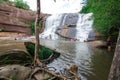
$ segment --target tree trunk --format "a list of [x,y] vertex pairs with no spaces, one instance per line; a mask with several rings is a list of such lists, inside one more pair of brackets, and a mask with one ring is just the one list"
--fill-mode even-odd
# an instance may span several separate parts
[[34,65],[37,65],[37,62],[36,62],[38,58],[39,46],[39,42],[40,44],[39,39],[39,33],[40,19],[40,10],[41,12],[40,8],[41,10],[40,5],[40,0],[37,0],[37,11],[36,15],[35,28],[35,37],[36,41],[35,46],[35,52],[34,61]]
[[113,59],[110,71],[109,75],[108,80],[120,80],[120,32],[119,30],[119,34],[117,42],[116,48]]

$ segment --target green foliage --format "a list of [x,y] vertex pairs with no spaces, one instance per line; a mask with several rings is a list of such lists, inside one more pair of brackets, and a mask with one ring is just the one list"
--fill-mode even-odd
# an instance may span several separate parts
[[9,0],[0,0],[0,3],[6,2],[10,4],[14,5],[19,8],[29,10],[30,9],[28,4],[22,0],[14,0],[14,2]]
[[22,0],[14,0],[15,4],[15,6],[19,8],[28,10],[29,9],[29,5],[25,2]]
[[4,2],[2,1],[4,0],[0,0],[0,3]]
[[7,30],[5,29],[0,29],[0,32],[7,32]]
[[0,0],[0,3],[5,2],[9,2],[9,0]]
[[84,7],[83,5],[82,11],[81,9],[80,13],[89,13],[88,9],[90,8],[86,5]]
[[[9,64],[18,64],[31,63],[32,61],[32,57],[30,55],[26,55],[26,53],[21,54],[23,53],[20,54],[16,52],[16,53],[7,54],[0,56],[0,65]],[[24,56],[24,57],[23,58],[23,56]]]
[[115,0],[87,0],[87,4],[85,5],[81,11],[81,13],[84,13],[93,12],[94,16],[94,28],[98,31],[102,33],[106,36],[113,35],[111,36],[115,36],[119,33],[115,33],[119,31],[120,25],[120,2],[119,0],[113,1]]
[[[44,60],[42,59],[47,59],[49,56],[53,54],[53,51],[43,46],[40,46],[39,51],[39,59]],[[25,45],[27,49],[27,51],[32,55],[30,56],[34,56],[35,44],[27,42],[26,41]]]
[[8,2],[10,0],[5,0],[3,1]]
[[34,22],[31,22],[30,25],[31,29],[34,34],[35,31],[35,26]]
[[45,59],[49,58],[49,56],[53,54],[53,51],[47,48],[43,47],[42,46],[39,50],[39,58],[41,59]]

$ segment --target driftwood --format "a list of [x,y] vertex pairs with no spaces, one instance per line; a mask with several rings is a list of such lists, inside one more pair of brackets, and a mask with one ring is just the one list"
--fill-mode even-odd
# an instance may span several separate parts
[[[44,66],[46,65],[42,66],[41,64],[40,62],[40,64],[41,66],[35,67],[32,72],[30,76],[30,80],[33,76],[34,77],[38,80],[42,80],[38,78],[40,77],[38,76],[40,76],[42,72],[44,73],[42,74],[47,73],[52,76],[54,77],[50,77],[52,78],[50,80],[57,78],[57,80],[62,80],[60,79],[65,80],[80,80],[80,77],[77,75],[76,68],[74,73],[73,69],[72,71],[70,67],[70,69],[65,69],[67,70],[63,72],[66,72],[62,74],[58,73],[57,73],[54,71],[49,70],[49,67]],[[72,66],[71,65],[72,69],[76,67]],[[41,73],[39,73],[40,71]],[[67,72],[67,76],[66,74]],[[41,78],[42,78],[42,77],[41,76]]]
[[[65,69],[67,70],[62,72],[66,72],[62,74],[60,73],[56,73],[55,70],[56,70],[54,66],[53,69],[55,69],[51,71],[50,69],[49,71],[50,68],[46,66],[43,62],[45,62],[51,59],[51,57],[52,59],[54,55],[53,54],[48,58],[44,60],[42,60],[36,59],[36,61],[38,65],[34,66],[32,65],[32,61],[29,61],[29,59],[33,59],[34,58],[29,58],[26,56],[31,56],[29,54],[24,52],[25,51],[12,50],[14,51],[10,51],[5,54],[5,55],[1,55],[0,57],[1,61],[0,59],[1,62],[2,58],[4,59],[4,56],[8,56],[9,56],[10,60],[8,60],[8,57],[7,57],[7,61],[5,57],[5,60],[2,60],[6,62],[4,63],[8,63],[12,62],[12,64],[16,64],[16,63],[18,64],[22,62],[24,62],[24,64],[28,64],[26,63],[28,60],[29,64],[30,65],[25,65],[29,67],[26,67],[18,65],[14,65],[2,67],[0,67],[0,78],[1,76],[0,80],[3,79],[8,80],[12,80],[10,76],[12,76],[17,80],[25,80],[27,79],[25,78],[30,78],[26,80],[34,80],[34,79],[39,80],[45,80],[43,79],[50,80],[80,80],[80,79],[77,74],[77,70],[76,66],[72,68],[68,69]],[[47,74],[49,76],[43,76]],[[2,61],[1,63],[3,63]],[[4,77],[1,77],[2,76]],[[21,77],[22,76],[24,77]],[[22,78],[19,78],[20,77]]]
[[[66,73],[61,74],[59,73],[57,73],[54,71],[49,70],[49,67],[45,67],[47,66],[43,63],[46,62],[52,58],[57,56],[54,56],[54,54],[58,54],[59,53],[55,50],[52,51],[55,53],[50,56],[49,57],[49,58],[42,60],[36,59],[37,65],[38,66],[33,66],[33,68],[32,72],[30,76],[30,80],[33,76],[34,77],[38,79],[40,75],[41,77],[41,73],[38,73],[41,71],[45,73],[47,73],[53,76],[51,79],[52,80],[53,77],[53,79],[58,78],[57,80],[61,79],[66,80],[70,80],[68,79],[75,80],[80,80],[80,79],[77,74],[78,67],[76,65],[72,65],[72,67],[71,68],[66,70],[67,71],[62,71]],[[27,49],[29,45],[30,44],[34,45],[34,43],[30,42],[29,42],[25,42],[25,45]],[[51,48],[48,48],[47,46],[47,48],[51,50]],[[41,46],[42,48],[42,45],[38,45]],[[67,72],[67,76],[66,74]],[[54,68],[55,70],[55,67]]]
[[[40,77],[39,76],[41,76],[45,74],[49,74],[50,77],[46,77],[44,76],[40,78],[42,78],[48,80],[62,80],[60,79],[65,80],[80,80],[80,79],[77,74],[76,71],[77,69],[75,67],[68,69],[65,71],[63,71],[68,73],[66,76],[66,73],[60,74],[61,73],[57,73],[54,71],[49,70],[49,67],[48,67],[40,61],[38,60],[36,60],[38,64],[37,66],[29,66],[28,68],[23,66],[16,65],[1,67],[0,70],[0,76],[5,76],[3,77],[7,79],[5,80],[7,80],[8,77],[8,80],[9,80],[10,76],[13,76],[15,79],[20,80],[16,78],[19,78],[20,76],[24,76],[19,79],[24,80],[26,79],[24,78],[28,78],[28,75],[30,79],[27,79],[30,80],[33,78],[35,78],[37,80],[42,80],[38,78]],[[75,73],[73,69],[75,68]],[[53,67],[54,69],[56,68],[54,67]],[[29,75],[30,73],[30,77]],[[26,68],[28,69],[25,69]]]

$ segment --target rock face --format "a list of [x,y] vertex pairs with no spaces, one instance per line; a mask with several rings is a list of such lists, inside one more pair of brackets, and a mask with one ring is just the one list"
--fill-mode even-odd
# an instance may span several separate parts
[[29,35],[31,34],[31,30],[29,26],[30,21],[31,21],[35,19],[35,13],[34,12],[21,9],[15,7],[11,5],[6,3],[2,3],[1,5],[0,3],[0,29],[6,31],[10,31],[24,33],[28,35]]
[[41,34],[40,35],[41,38],[54,39],[60,39],[62,38],[60,37],[74,40],[78,40],[82,42],[84,41],[93,40],[94,38],[94,33],[92,28],[93,20],[91,16],[92,16],[92,13],[85,14],[73,13],[65,13],[63,14],[56,14],[51,16],[46,19],[46,23],[44,32]]
[[[15,6],[5,3],[1,3],[3,4],[0,4],[0,32],[1,30],[13,32],[23,33],[27,35],[31,35],[32,33],[30,26],[30,22],[35,20],[36,14],[35,12],[28,10],[30,11],[21,9],[15,7]],[[45,14],[41,13],[41,17],[50,16],[49,14]]]
[[18,65],[7,65],[9,66],[0,67],[0,77],[11,78],[10,80],[12,79],[17,80],[26,80],[26,77],[27,79],[31,71],[31,69],[30,68]]

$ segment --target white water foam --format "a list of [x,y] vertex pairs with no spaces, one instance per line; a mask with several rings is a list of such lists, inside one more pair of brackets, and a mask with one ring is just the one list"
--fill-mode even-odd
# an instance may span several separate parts
[[[45,29],[44,32],[39,35],[41,37],[39,38],[50,39],[54,40],[59,39],[58,34],[57,36],[56,32],[58,28],[60,29],[64,28],[65,25],[76,25],[75,29],[75,33],[74,31],[75,35],[74,38],[82,42],[85,41],[87,41],[89,37],[91,31],[92,33],[93,31],[92,27],[93,21],[93,19],[91,19],[91,16],[94,14],[90,13],[86,14],[70,13],[65,13],[61,14],[54,14],[50,16],[46,19]],[[73,33],[69,34],[70,35]]]

